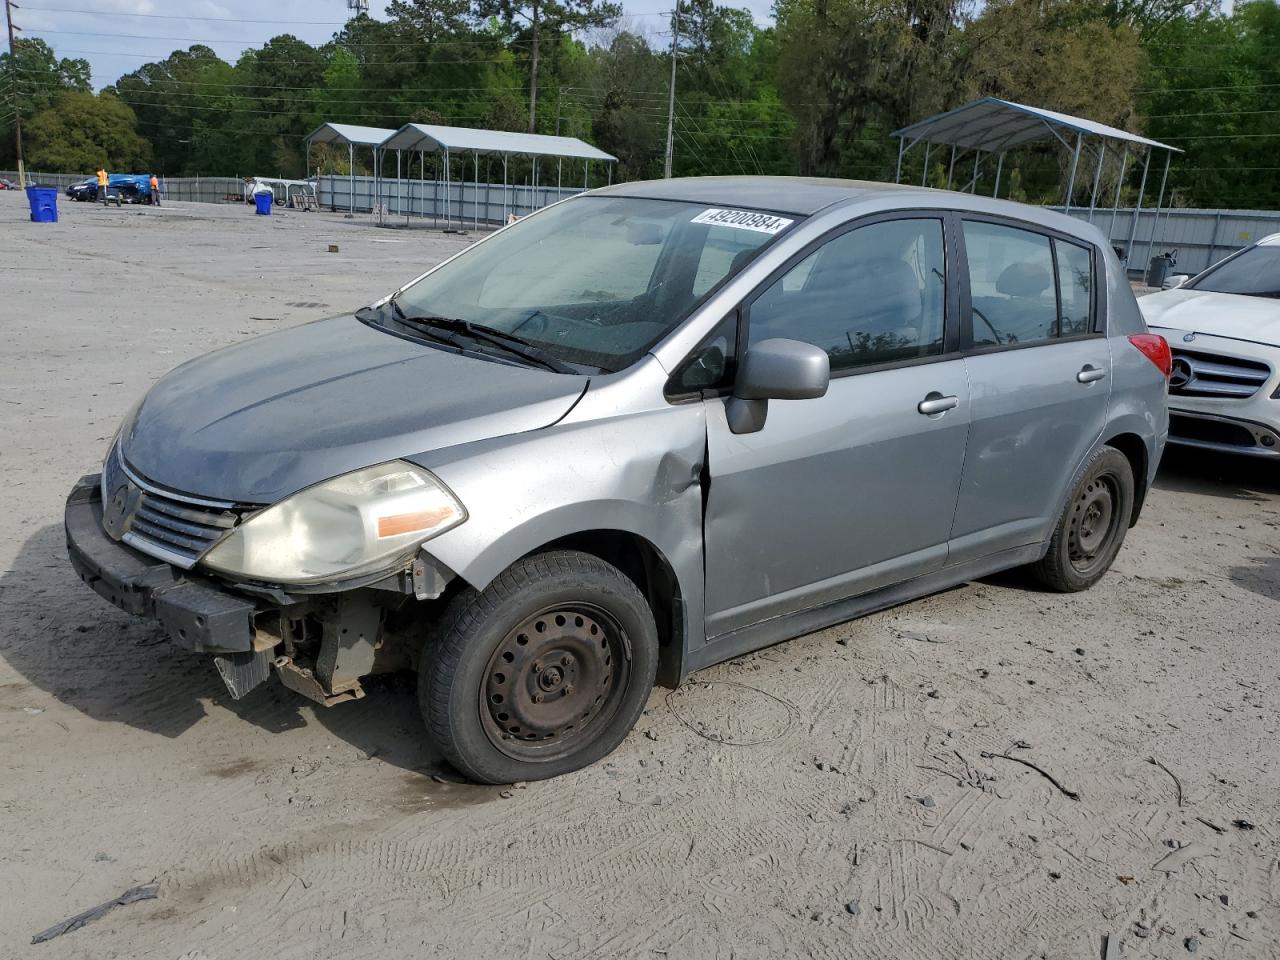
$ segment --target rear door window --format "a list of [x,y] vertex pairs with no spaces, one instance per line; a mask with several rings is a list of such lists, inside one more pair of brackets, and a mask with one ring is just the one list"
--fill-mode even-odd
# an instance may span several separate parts
[[1086,335],[1094,330],[1094,282],[1092,252],[1085,246],[1003,224],[966,220],[963,225],[970,293],[972,342],[975,347],[1016,346],[1051,342],[1058,339]]
[[972,334],[975,347],[1034,343],[1052,339],[1058,334],[1054,262],[1050,237],[1023,230],[988,222],[964,221],[963,230],[968,263],[972,318]]

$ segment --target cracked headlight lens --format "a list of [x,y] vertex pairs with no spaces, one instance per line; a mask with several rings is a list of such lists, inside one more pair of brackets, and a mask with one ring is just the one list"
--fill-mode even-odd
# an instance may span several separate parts
[[202,558],[202,566],[223,574],[271,583],[304,584],[352,578],[394,568],[413,554],[421,543],[465,521],[467,512],[453,494],[427,470],[402,461],[394,461],[346,474],[305,489],[250,517]]

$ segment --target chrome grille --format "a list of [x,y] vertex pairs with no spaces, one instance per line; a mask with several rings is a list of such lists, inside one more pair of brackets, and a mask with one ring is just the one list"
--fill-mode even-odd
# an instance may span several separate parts
[[165,491],[141,478],[125,466],[117,449],[113,448],[104,465],[102,490],[104,510],[103,525],[108,534],[143,552],[185,569],[192,567],[203,553],[240,522],[241,512],[231,503],[203,499]]
[[1173,367],[1170,379],[1170,393],[1174,395],[1243,399],[1253,396],[1272,374],[1270,368],[1262,362],[1175,349],[1173,353]]

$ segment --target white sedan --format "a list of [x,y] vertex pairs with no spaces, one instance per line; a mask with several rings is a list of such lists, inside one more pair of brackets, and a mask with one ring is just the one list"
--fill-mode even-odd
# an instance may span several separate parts
[[1254,456],[1280,459],[1280,233],[1259,240],[1177,287],[1138,299],[1149,328],[1165,337],[1172,349],[1173,367],[1169,383],[1170,443]]

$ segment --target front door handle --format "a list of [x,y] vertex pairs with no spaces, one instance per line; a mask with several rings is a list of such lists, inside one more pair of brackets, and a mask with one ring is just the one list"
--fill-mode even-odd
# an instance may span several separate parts
[[1106,370],[1095,367],[1090,364],[1086,364],[1076,375],[1077,381],[1083,384],[1091,383],[1103,379],[1106,375]]
[[930,416],[941,414],[958,406],[959,401],[957,396],[944,396],[936,391],[932,391],[918,404],[917,409],[920,414]]

